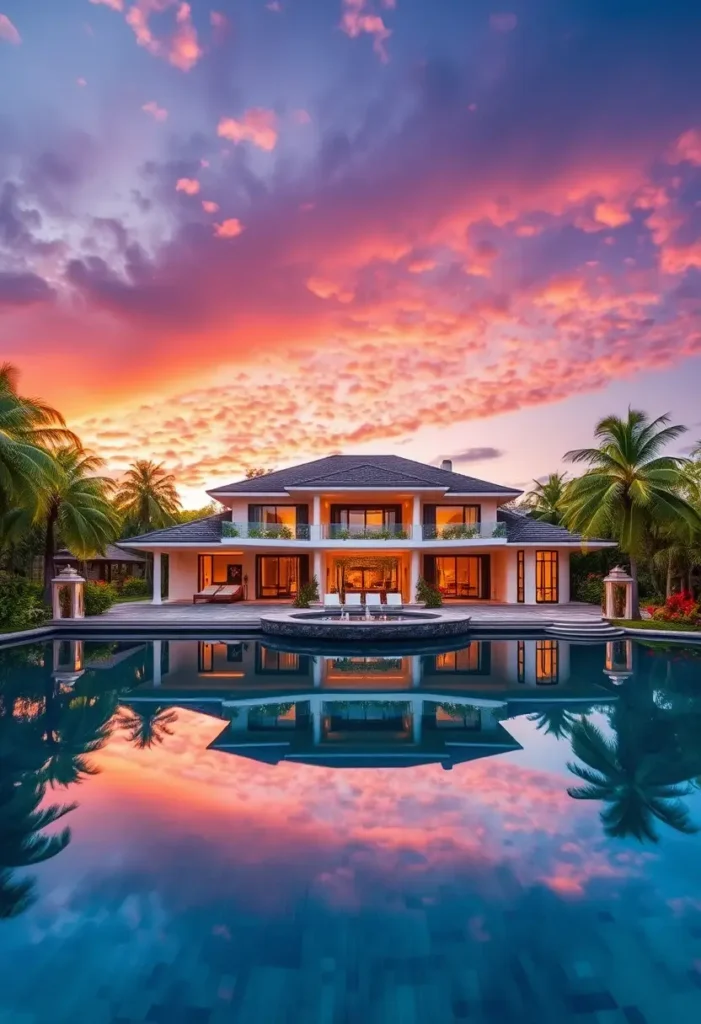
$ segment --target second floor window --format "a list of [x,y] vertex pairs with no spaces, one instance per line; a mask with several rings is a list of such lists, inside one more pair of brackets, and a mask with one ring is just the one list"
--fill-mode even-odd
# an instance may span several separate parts
[[297,511],[295,506],[275,505],[255,505],[250,507],[251,522],[259,523],[269,525],[277,525],[288,526],[293,529],[296,525],[297,517]]

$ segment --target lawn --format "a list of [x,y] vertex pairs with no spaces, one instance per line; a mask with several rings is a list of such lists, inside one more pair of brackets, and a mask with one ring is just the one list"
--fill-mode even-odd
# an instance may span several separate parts
[[701,626],[666,621],[646,620],[611,620],[613,625],[623,628],[647,630],[654,630],[676,632],[701,632]]
[[122,603],[145,602],[150,601],[151,597],[147,595],[143,596],[130,596],[118,597],[114,603]]

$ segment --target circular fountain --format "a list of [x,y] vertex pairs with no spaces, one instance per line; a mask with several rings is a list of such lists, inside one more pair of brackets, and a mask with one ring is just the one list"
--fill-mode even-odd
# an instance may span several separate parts
[[463,612],[440,609],[422,610],[406,609],[394,612],[383,608],[375,612],[360,609],[356,611],[323,609],[319,610],[294,609],[260,616],[261,631],[267,635],[311,640],[356,641],[378,642],[404,640],[427,640],[463,636],[469,632],[471,619]]

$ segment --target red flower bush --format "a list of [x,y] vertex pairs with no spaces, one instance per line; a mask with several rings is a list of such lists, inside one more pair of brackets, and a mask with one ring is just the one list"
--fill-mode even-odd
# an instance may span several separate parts
[[684,591],[671,595],[666,601],[664,606],[656,608],[652,606],[648,608],[654,620],[665,621],[696,625],[701,618],[701,609],[698,603],[690,592]]

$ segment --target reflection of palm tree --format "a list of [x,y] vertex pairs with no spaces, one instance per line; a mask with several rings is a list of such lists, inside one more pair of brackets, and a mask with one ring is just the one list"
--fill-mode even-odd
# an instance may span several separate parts
[[37,810],[45,795],[45,786],[34,773],[26,773],[17,778],[17,773],[5,770],[8,764],[3,763],[0,784],[0,918],[9,918],[21,913],[33,903],[33,879],[13,880],[12,869],[34,865],[54,857],[66,847],[70,840],[70,829],[64,828],[60,833],[49,836],[42,835],[41,831],[61,818],[75,808],[77,804],[54,805]]
[[129,739],[137,748],[142,749],[148,748],[163,742],[166,736],[174,735],[172,727],[177,720],[177,712],[171,707],[155,705],[149,706],[148,710],[138,711],[130,707],[125,707],[121,709],[117,717],[117,725],[126,731]]
[[639,752],[617,730],[610,740],[591,722],[585,719],[571,727],[572,751],[583,764],[568,763],[569,770],[585,782],[586,786],[569,788],[567,793],[575,799],[600,800],[608,805],[601,815],[605,833],[610,837],[621,838],[632,836],[641,841],[657,842],[659,838],[655,828],[655,819],[684,834],[692,834],[698,831],[689,818],[688,812],[680,798],[690,794],[692,787],[688,784],[689,774],[682,760],[667,757],[663,749],[653,753]]
[[559,739],[569,735],[579,717],[565,707],[557,705],[543,709],[528,716],[529,721],[536,723],[536,728],[548,735],[552,735]]
[[89,759],[87,755],[94,753],[103,747],[111,732],[110,721],[114,713],[115,697],[113,692],[107,692],[95,697],[71,697],[67,705],[60,709],[58,726],[54,728],[47,728],[45,735],[46,757],[43,770],[44,778],[52,787],[56,785],[63,786],[81,782],[84,777],[98,774],[99,770]]

